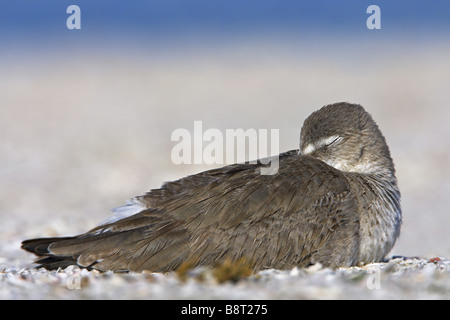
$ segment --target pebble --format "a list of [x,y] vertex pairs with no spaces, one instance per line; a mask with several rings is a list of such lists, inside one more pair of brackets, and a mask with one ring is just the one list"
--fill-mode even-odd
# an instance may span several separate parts
[[181,279],[173,272],[165,274],[148,272],[138,273],[121,273],[90,271],[71,266],[63,270],[52,271],[32,268],[18,268],[0,264],[0,299],[446,299],[450,299],[450,260],[443,257],[427,259],[396,257],[384,263],[374,263],[362,266],[333,270],[317,265],[304,269],[280,270],[269,269],[258,272],[236,282],[217,283],[213,278],[212,271],[204,268],[197,268],[190,271],[187,279]]

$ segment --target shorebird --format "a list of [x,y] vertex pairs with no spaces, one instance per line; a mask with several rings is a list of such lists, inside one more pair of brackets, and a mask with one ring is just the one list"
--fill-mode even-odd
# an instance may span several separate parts
[[73,265],[96,270],[166,272],[177,269],[183,262],[189,262],[194,266],[213,266],[226,260],[245,259],[255,271],[267,268],[287,269],[319,263],[326,267],[336,268],[381,261],[391,249],[399,235],[402,218],[399,191],[393,162],[385,138],[370,115],[359,105],[342,102],[324,106],[310,115],[304,122],[300,136],[300,149],[279,154],[279,171],[273,175],[260,175],[260,169],[264,164],[241,163],[203,172],[163,184],[161,188],[134,198],[126,205],[115,210],[113,218],[83,234],[69,237],[23,240],[22,248],[36,254],[41,267],[52,269]]

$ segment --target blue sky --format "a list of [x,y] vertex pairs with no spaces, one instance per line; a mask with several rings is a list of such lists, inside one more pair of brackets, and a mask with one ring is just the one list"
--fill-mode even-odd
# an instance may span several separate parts
[[450,1],[442,0],[425,1],[421,0],[372,1],[360,0],[334,1],[317,0],[313,1],[291,0],[135,0],[131,1],[91,0],[78,1],[46,0],[0,0],[0,40],[44,40],[59,38],[64,41],[69,32],[65,23],[68,16],[65,9],[72,4],[78,5],[82,12],[82,30],[77,31],[78,36],[109,39],[114,41],[122,37],[140,37],[145,36],[169,38],[191,37],[238,36],[244,34],[275,34],[328,36],[332,35],[364,37],[367,33],[366,20],[369,15],[365,12],[367,7],[372,4],[380,5],[382,16],[382,34],[386,36],[402,34],[425,37],[438,34],[448,34],[450,30]]

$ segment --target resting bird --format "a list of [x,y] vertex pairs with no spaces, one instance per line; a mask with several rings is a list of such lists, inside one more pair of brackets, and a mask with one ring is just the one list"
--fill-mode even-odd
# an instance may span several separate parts
[[337,103],[323,107],[306,118],[301,130],[300,149],[279,154],[279,171],[273,175],[261,175],[260,170],[267,162],[235,164],[189,176],[176,181],[166,183],[160,188],[134,198],[126,205],[117,209],[115,217],[83,234],[70,237],[34,239],[23,241],[22,248],[36,254],[41,267],[52,269],[73,265],[96,270],[166,272],[174,270],[186,261],[195,266],[213,266],[226,260],[245,259],[255,271],[267,268],[285,269],[318,263],[331,268],[343,267],[379,261],[390,251],[399,235],[402,217],[399,191],[393,162],[384,137],[373,119],[359,104]]

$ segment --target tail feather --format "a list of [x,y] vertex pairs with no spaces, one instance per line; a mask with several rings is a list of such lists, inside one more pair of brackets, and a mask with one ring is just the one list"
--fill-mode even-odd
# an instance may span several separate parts
[[82,268],[92,269],[90,268],[98,262],[94,260],[79,264],[79,257],[88,249],[95,253],[95,248],[103,239],[108,239],[109,246],[104,247],[105,253],[108,253],[114,245],[117,245],[117,241],[111,244],[111,240],[117,238],[115,233],[114,235],[109,234],[106,236],[102,234],[98,234],[87,237],[80,236],[68,237],[39,238],[26,240],[22,242],[21,248],[35,254],[40,258],[34,262],[38,264],[38,267],[43,267],[49,270],[54,270],[60,268],[65,268],[71,265],[77,265]]
[[74,239],[74,237],[55,237],[51,238],[38,238],[26,240],[22,242],[21,247],[23,249],[39,256],[45,256],[50,254],[49,247],[52,243],[67,240]]
[[[42,267],[48,270],[55,270],[59,268],[65,269],[69,266],[74,265],[78,265],[77,260],[72,257],[65,257],[49,256],[42,259],[36,261],[34,262],[39,264],[38,268],[39,267]],[[89,266],[87,269],[90,270]]]
[[64,268],[70,265],[77,265],[82,268],[90,269],[94,268],[101,271],[111,270],[118,271],[140,271],[146,269],[167,271],[166,265],[181,263],[180,259],[185,256],[188,248],[189,236],[185,230],[176,230],[175,224],[167,224],[150,233],[145,231],[145,228],[139,228],[118,232],[109,231],[101,233],[94,232],[72,237],[48,238],[41,238],[22,241],[22,249],[36,254],[39,258],[36,262],[39,266],[51,270],[59,268]]
[[49,247],[51,244],[56,242],[74,239],[74,237],[55,237],[51,238],[39,238],[26,240],[21,243],[21,248],[25,250],[35,254],[40,257],[45,257],[34,262],[40,265],[37,267],[43,267],[49,270],[52,270],[60,268],[64,268],[70,265],[76,265],[77,263],[75,258],[71,256],[52,256]]

